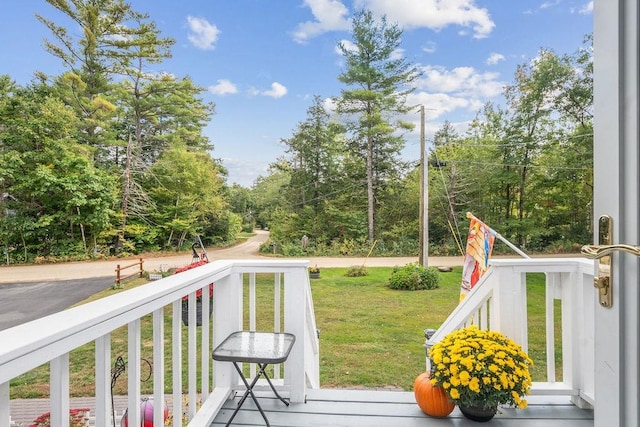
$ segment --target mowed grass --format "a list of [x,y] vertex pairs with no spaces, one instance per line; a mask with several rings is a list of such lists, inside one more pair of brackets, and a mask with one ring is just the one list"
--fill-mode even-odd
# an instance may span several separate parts
[[[396,291],[386,287],[392,268],[368,268],[369,275],[362,277],[346,277],[347,268],[322,268],[320,279],[312,279],[311,284],[317,327],[320,331],[320,379],[322,388],[387,388],[411,390],[414,378],[425,370],[424,328],[438,328],[456,306],[459,300],[461,269],[456,267],[452,272],[440,273],[441,280],[439,289],[419,291]],[[545,374],[544,278],[542,274],[528,275],[529,352],[535,363],[532,374],[535,381],[542,381]],[[70,356],[70,388],[73,396],[85,396],[94,394],[94,344],[90,343],[72,352]],[[13,380],[11,384],[11,398],[46,397],[49,391],[49,372],[47,364]],[[273,330],[273,275],[257,275],[257,296],[258,330]],[[127,357],[127,327],[112,332],[112,363],[118,356]],[[142,357],[152,362],[152,329],[150,315],[142,321]],[[165,366],[171,365],[171,310],[168,306],[165,310]],[[126,370],[115,382],[114,394],[126,394]],[[142,393],[152,393],[152,380],[142,383]],[[171,392],[171,372],[168,368],[164,390]],[[110,289],[90,298],[94,300],[119,291]],[[152,368],[143,361],[142,374],[143,380]],[[143,284],[139,281],[126,283],[126,289]],[[556,359],[558,372],[562,369],[559,355]],[[183,327],[183,343],[186,339],[187,328]],[[245,289],[245,301],[250,293]],[[244,326],[248,328],[248,314]],[[556,337],[562,336],[558,328]]]

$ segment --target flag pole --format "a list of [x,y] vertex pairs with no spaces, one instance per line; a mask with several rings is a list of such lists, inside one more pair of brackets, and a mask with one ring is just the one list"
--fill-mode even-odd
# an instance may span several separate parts
[[[495,237],[502,241],[504,243],[510,248],[520,255],[525,258],[530,259],[530,257],[520,249],[514,245],[505,238],[500,234],[494,230],[492,229],[495,234]],[[479,219],[475,217],[472,213],[468,212],[467,211],[466,217],[470,219],[473,218],[477,220],[477,221],[481,221]]]
[[428,267],[429,235],[428,229],[429,225],[428,216],[428,160],[426,155],[425,132],[425,108],[423,104],[420,107],[421,118],[420,137],[420,202],[419,225],[420,230],[419,241],[419,262],[422,267]]

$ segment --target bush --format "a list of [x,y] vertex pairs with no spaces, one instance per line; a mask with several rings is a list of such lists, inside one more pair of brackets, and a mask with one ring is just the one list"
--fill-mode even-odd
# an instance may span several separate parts
[[440,277],[439,272],[437,268],[431,267],[426,268],[416,263],[412,263],[401,267],[395,267],[389,279],[388,287],[392,289],[401,290],[414,290],[435,289],[439,287]]
[[367,276],[369,273],[367,269],[363,266],[351,266],[345,275],[345,276],[350,277],[360,277]]

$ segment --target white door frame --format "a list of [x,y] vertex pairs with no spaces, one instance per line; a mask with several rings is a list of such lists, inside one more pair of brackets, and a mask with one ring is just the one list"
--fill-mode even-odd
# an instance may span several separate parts
[[[640,194],[639,111],[638,106],[639,84],[638,28],[639,14],[638,0],[594,0],[594,221],[596,237],[598,220],[601,215],[610,215],[613,219],[613,244],[640,245]],[[604,308],[596,303],[595,322],[595,427],[624,426],[636,426],[640,425],[639,396],[639,317],[640,257],[616,251],[612,259],[613,308]]]

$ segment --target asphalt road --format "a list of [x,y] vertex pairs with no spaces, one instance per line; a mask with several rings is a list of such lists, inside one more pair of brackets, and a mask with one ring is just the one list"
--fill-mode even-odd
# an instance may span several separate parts
[[[123,266],[138,261],[134,258],[103,261],[80,262],[57,264],[14,266],[0,266],[0,330],[4,329],[66,309],[94,294],[111,286],[115,280],[115,271],[118,264]],[[309,258],[309,264],[318,267],[383,266],[396,266],[418,261],[416,257],[377,257],[373,258],[355,257],[319,257]],[[260,245],[268,239],[268,231],[257,230],[256,235],[239,245],[225,249],[206,250],[209,260],[226,259],[265,259],[258,252]],[[143,270],[148,271],[158,271],[187,265],[192,261],[191,252],[163,257],[143,258]],[[429,257],[429,266],[453,266],[462,264],[462,257]]]
[[74,304],[87,298],[94,294],[110,287],[113,283],[113,278],[107,277],[93,278],[56,281],[46,281],[12,284],[0,284],[0,331],[17,325],[67,309]]

